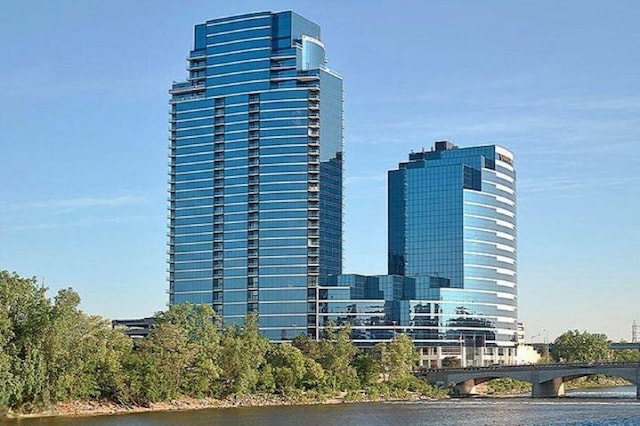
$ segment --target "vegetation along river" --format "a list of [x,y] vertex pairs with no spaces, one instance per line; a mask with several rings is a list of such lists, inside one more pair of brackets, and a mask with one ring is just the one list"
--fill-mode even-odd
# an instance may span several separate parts
[[51,418],[25,419],[8,423],[24,426],[46,425],[65,426],[85,425],[90,426],[130,426],[253,425],[281,426],[294,425],[336,425],[345,426],[408,425],[585,425],[593,426],[606,425],[640,425],[640,403],[635,398],[635,385],[612,388],[569,390],[568,397],[559,399],[532,399],[527,396],[491,398],[458,399],[432,402],[366,403],[331,405],[212,409],[176,412],[162,412],[77,418]]

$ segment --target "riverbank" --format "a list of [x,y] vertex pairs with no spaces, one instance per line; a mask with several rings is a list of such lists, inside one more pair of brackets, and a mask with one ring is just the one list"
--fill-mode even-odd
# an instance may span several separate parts
[[600,388],[624,386],[632,385],[634,384],[620,377],[613,377],[601,375],[596,375],[594,376],[584,377],[572,380],[565,384],[565,389],[583,389]]
[[56,417],[82,417],[129,414],[151,412],[179,411],[249,407],[281,406],[360,403],[369,402],[389,402],[432,401],[438,399],[415,394],[409,394],[405,397],[386,397],[368,398],[366,394],[360,393],[356,396],[343,392],[332,397],[308,397],[304,395],[300,397],[291,397],[271,395],[234,396],[224,399],[204,398],[200,399],[190,398],[182,398],[166,402],[150,403],[145,406],[139,405],[119,404],[114,402],[90,400],[59,403],[47,409],[29,413],[11,413],[0,414],[0,421],[33,418]]

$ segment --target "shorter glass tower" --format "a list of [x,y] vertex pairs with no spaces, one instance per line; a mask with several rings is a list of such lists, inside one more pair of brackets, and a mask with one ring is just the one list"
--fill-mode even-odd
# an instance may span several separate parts
[[370,347],[389,340],[399,333],[410,335],[421,353],[421,365],[439,368],[446,357],[458,358],[463,366],[515,362],[517,335],[516,216],[515,172],[512,153],[499,146],[484,146],[460,149],[448,142],[436,142],[434,149],[428,152],[411,153],[408,161],[389,173],[389,276],[367,276],[351,274],[332,277],[327,284],[320,287],[318,302],[319,326],[321,330],[331,324],[350,325],[352,338],[357,345]]
[[406,306],[400,308],[400,323],[408,322],[412,327],[411,333],[418,345],[437,348],[437,359],[459,347],[464,364],[469,365],[483,359],[511,355],[515,345],[517,333],[516,216],[516,179],[512,152],[495,145],[459,149],[448,141],[436,142],[433,151],[411,153],[408,161],[389,173],[388,231],[389,235],[389,274],[415,278],[415,294],[403,302]]

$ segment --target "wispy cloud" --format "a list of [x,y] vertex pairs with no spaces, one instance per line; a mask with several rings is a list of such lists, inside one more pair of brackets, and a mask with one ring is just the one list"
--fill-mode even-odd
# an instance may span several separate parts
[[87,218],[76,220],[53,222],[40,222],[36,223],[2,226],[4,231],[12,231],[16,232],[29,231],[48,230],[64,228],[76,228],[98,226],[108,224],[126,224],[146,222],[153,220],[161,221],[165,219],[164,215],[123,215],[123,216]]
[[40,201],[8,205],[4,205],[2,209],[15,211],[44,210],[52,212],[61,212],[66,213],[72,211],[91,208],[116,207],[120,207],[140,204],[146,201],[146,197],[137,195],[118,195],[107,197],[82,197],[63,199],[53,199],[44,201]]
[[548,177],[532,179],[521,179],[518,184],[519,192],[522,195],[540,193],[558,192],[567,191],[578,191],[582,194],[588,191],[589,189],[596,190],[607,187],[638,185],[640,182],[640,177],[592,177],[588,178],[568,177],[557,177]]
[[573,111],[579,110],[588,111],[600,111],[627,112],[631,113],[640,111],[640,97],[615,97],[611,98],[593,97],[570,97],[561,97],[545,98],[526,100],[506,101],[503,103],[492,102],[492,106],[501,106],[513,108],[537,108]]

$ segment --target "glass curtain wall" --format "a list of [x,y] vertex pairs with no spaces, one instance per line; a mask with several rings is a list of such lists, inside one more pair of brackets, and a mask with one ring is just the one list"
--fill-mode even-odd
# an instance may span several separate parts
[[258,311],[261,331],[272,340],[288,340],[301,333],[317,336],[317,308],[318,286],[328,274],[340,274],[342,269],[342,78],[327,68],[319,26],[292,12],[263,12],[211,20],[195,27],[194,48],[188,57],[188,81],[172,84],[171,95],[169,246],[170,303],[210,303],[226,322],[241,323],[249,312]]

